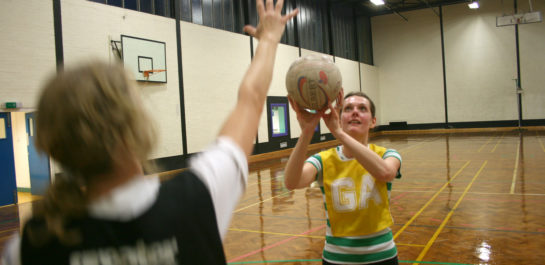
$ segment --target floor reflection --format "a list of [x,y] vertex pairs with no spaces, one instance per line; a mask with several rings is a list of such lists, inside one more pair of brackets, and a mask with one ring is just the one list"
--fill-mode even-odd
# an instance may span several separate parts
[[485,241],[484,241],[476,248],[475,252],[479,259],[484,262],[489,262],[491,254],[491,246]]

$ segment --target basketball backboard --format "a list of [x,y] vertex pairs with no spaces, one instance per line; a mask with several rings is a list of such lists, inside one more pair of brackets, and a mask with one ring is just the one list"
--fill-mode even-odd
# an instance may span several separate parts
[[167,83],[166,60],[166,46],[165,42],[162,42],[129,36],[121,35],[121,43],[123,54],[123,63],[128,70],[132,72],[137,81],[158,82]]

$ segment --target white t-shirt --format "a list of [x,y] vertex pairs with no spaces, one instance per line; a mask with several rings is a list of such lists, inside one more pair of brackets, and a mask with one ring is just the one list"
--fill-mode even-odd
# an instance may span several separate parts
[[[207,187],[211,195],[214,206],[219,231],[222,241],[226,235],[234,209],[245,189],[248,176],[248,166],[246,157],[243,151],[229,137],[219,137],[216,141],[200,153],[191,158],[189,164],[190,169],[196,174]],[[110,193],[89,204],[89,214],[94,217],[104,219],[125,221],[133,219],[141,215],[153,205],[159,192],[160,182],[157,175],[151,176],[140,176],[121,186],[116,188]],[[20,265],[20,234],[16,234],[6,244],[1,261],[3,265]]]

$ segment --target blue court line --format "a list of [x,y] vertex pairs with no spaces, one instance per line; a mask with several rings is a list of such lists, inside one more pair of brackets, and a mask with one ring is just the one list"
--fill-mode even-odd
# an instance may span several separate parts
[[[297,259],[293,260],[276,260],[260,261],[256,261],[236,262],[228,263],[229,265],[240,264],[254,264],[275,263],[296,262],[320,262],[323,260],[321,259]],[[407,263],[430,264],[451,265],[472,265],[470,264],[458,263],[444,262],[422,261],[409,261],[399,260],[399,263]]]

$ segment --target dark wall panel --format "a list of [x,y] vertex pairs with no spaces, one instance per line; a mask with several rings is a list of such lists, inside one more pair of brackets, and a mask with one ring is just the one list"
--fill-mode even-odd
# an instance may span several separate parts
[[224,27],[225,30],[229,31],[234,32],[234,24],[233,9],[233,5],[232,1],[235,1],[233,0],[223,0],[222,3],[223,3],[222,16]]
[[[312,0],[285,0],[284,4],[283,13],[288,13],[297,8],[301,11],[295,20],[291,20],[287,23],[285,32],[281,39],[282,43],[314,51],[372,64],[372,55],[370,21],[368,17],[356,16],[357,3],[350,1]],[[228,31],[239,33],[243,33],[242,28],[247,24],[258,25],[258,17],[255,0],[88,0],[112,5],[168,17],[174,17],[173,6],[179,6],[181,20]]]
[[364,16],[360,16],[356,18],[356,24],[357,36],[358,40],[357,45],[359,61],[373,66],[372,41],[371,22],[369,17]]
[[213,11],[212,0],[201,0],[202,2],[202,18],[203,22],[202,24],[206,26],[213,27],[214,24],[213,23],[214,18]]
[[192,0],[191,3],[192,17],[192,21],[193,23],[202,25],[203,23],[203,13],[202,4],[201,0]]
[[183,21],[192,22],[192,17],[191,0],[180,0],[181,18]]

